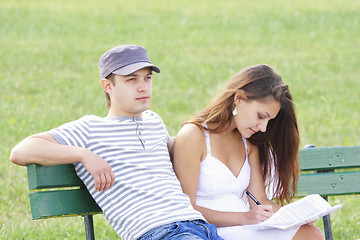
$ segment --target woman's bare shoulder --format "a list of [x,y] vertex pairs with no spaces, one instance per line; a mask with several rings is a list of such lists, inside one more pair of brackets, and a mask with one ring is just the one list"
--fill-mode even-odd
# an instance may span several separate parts
[[182,137],[189,138],[187,137],[196,138],[194,139],[202,138],[204,137],[204,133],[202,129],[200,129],[197,125],[190,123],[182,126],[182,128],[181,128],[176,136],[177,139],[179,137],[184,138]]
[[182,126],[175,138],[175,145],[180,146],[182,146],[189,150],[194,148],[201,149],[201,152],[204,145],[205,147],[205,136],[204,131],[194,124],[186,124]]

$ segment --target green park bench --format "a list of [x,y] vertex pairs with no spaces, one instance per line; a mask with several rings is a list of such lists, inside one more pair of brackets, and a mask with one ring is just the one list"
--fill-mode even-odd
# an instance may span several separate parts
[[[299,178],[297,193],[297,196],[303,196],[316,193],[320,195],[325,199],[330,196],[353,194],[360,194],[360,146],[325,147],[321,147],[317,148],[313,146],[313,147],[301,149],[299,153],[301,174]],[[325,237],[328,240],[333,240],[330,218],[330,215],[326,215],[323,218]]]
[[96,214],[102,213],[100,208],[91,196],[81,180],[77,176],[73,165],[69,164],[49,166],[43,166],[35,164],[29,164],[27,167],[28,181],[30,193],[29,194],[31,210],[33,219],[42,219],[54,217],[79,216],[83,216],[85,225],[86,239],[91,240],[95,239],[93,223],[93,215]]
[[[41,219],[55,217],[78,216],[84,216],[86,239],[94,239],[93,215],[101,213],[101,210],[91,196],[80,179],[76,175],[73,165],[69,164],[52,166],[42,166],[30,163],[27,167],[30,193],[29,195],[32,215],[33,219]],[[360,146],[350,146],[348,147],[333,147],[311,148],[301,149],[299,153],[301,172],[299,180],[297,196],[303,196],[314,193],[318,193],[326,199],[329,196],[335,195],[356,194],[360,194]],[[329,215],[323,217],[325,234],[326,238],[332,240],[331,224]]]

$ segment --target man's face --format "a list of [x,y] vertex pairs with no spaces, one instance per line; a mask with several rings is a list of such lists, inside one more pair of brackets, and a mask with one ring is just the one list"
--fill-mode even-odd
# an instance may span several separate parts
[[125,76],[115,75],[114,85],[110,81],[103,83],[104,90],[109,93],[111,101],[111,105],[109,113],[109,116],[130,116],[141,117],[142,112],[148,109],[151,100],[152,90],[152,72],[150,68],[143,68],[129,75]]

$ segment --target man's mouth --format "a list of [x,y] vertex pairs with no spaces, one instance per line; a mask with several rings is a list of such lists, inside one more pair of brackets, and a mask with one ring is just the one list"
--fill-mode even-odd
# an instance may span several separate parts
[[146,101],[150,99],[151,98],[147,96],[144,96],[136,98],[136,100],[142,101]]

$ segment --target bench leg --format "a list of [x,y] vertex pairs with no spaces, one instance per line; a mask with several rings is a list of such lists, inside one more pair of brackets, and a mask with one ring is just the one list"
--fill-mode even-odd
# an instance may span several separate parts
[[[333,240],[332,232],[331,227],[330,215],[328,214],[323,217],[323,222],[325,234],[325,239],[328,240]],[[327,201],[328,201],[328,198],[325,196],[322,197]]]
[[333,240],[332,232],[331,227],[330,219],[330,215],[325,215],[323,218],[323,222],[325,233],[325,239],[328,240]]
[[86,236],[86,240],[95,240],[94,232],[93,219],[93,215],[86,215],[84,216],[85,228]]

